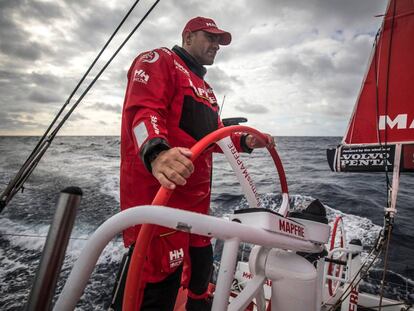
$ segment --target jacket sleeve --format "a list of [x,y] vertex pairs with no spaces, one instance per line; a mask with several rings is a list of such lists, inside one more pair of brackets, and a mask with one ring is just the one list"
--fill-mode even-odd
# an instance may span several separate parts
[[140,55],[135,59],[128,73],[128,83],[124,113],[127,117],[128,131],[133,140],[136,151],[140,156],[149,171],[151,171],[150,160],[154,159],[154,154],[170,148],[168,142],[168,131],[166,127],[167,112],[174,94],[175,74],[172,58],[163,49],[158,49]]

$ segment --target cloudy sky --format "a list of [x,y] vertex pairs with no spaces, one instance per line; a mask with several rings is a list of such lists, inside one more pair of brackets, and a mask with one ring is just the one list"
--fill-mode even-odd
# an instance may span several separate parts
[[[72,115],[60,133],[67,135],[119,135],[122,105],[126,82],[126,73],[135,55],[143,51],[163,46],[170,47],[181,42],[181,31],[187,20],[195,16],[211,16],[220,27],[232,33],[233,41],[230,46],[222,47],[213,66],[209,67],[206,79],[213,86],[220,103],[225,99],[222,117],[243,116],[249,119],[248,125],[275,135],[343,136],[365,72],[375,34],[381,22],[381,16],[386,8],[386,0],[239,0],[204,1],[200,0],[161,0],[157,7],[118,55]],[[134,1],[130,0],[0,0],[0,135],[39,135],[44,132],[92,61]],[[142,0],[90,77],[89,82],[154,1]]]

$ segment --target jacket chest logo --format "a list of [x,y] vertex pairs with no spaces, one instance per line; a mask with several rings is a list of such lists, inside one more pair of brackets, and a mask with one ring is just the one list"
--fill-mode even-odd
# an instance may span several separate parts
[[197,97],[207,100],[210,104],[217,104],[216,98],[215,97],[211,88],[206,89],[201,87],[196,87],[190,78],[188,80],[190,85],[194,92]]

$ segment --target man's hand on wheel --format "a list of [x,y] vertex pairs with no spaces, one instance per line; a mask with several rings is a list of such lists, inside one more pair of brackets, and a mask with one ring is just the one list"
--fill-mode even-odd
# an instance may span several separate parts
[[192,154],[190,149],[181,147],[176,147],[162,152],[151,162],[152,172],[153,176],[160,182],[161,186],[171,190],[175,189],[176,185],[186,185],[186,180],[194,171],[194,166],[190,159]]
[[249,134],[246,138],[246,145],[251,149],[259,148],[270,147],[271,148],[275,146],[275,142],[274,137],[269,134],[264,134],[266,137],[266,144],[264,144],[255,137]]

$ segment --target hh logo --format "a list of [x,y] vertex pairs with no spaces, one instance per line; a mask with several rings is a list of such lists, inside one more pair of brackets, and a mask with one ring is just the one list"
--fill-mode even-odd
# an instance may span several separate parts
[[181,248],[177,250],[173,250],[169,252],[170,266],[172,268],[179,266],[183,261],[184,257],[184,252],[182,248]]
[[148,84],[147,83],[149,79],[150,78],[148,74],[146,74],[144,70],[140,69],[141,70],[135,70],[134,75],[133,81],[135,82],[139,82],[144,84]]

